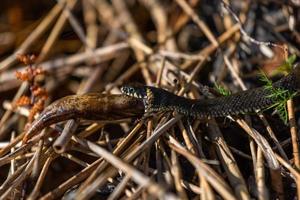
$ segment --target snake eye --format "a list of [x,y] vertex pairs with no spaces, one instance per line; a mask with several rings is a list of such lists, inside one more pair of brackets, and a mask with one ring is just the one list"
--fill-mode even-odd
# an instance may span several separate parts
[[134,89],[132,88],[130,88],[129,91],[132,95],[134,93]]

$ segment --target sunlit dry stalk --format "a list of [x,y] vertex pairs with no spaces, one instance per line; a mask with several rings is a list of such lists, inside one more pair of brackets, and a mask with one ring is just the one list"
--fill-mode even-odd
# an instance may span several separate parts
[[[36,179],[38,176],[40,171],[41,165],[40,167],[41,163],[41,156],[44,145],[44,140],[40,140],[38,143],[38,145],[36,153],[36,158],[34,162],[33,168],[31,176],[32,179]],[[45,131],[44,129],[43,131]]]
[[82,2],[83,4],[84,18],[86,26],[86,41],[88,45],[91,49],[95,49],[97,45],[97,40],[98,40],[97,36],[98,32],[97,21],[97,15],[95,7],[93,7],[93,3],[97,2],[94,0],[89,0],[87,1]]
[[6,146],[0,150],[0,157],[2,157],[11,150],[11,148],[15,147],[15,145],[16,145],[20,142],[21,142],[25,134],[25,132],[22,133],[16,137]]
[[16,178],[20,176],[20,175],[24,170],[28,164],[29,161],[26,162],[20,166],[16,170],[14,174],[12,174],[9,176],[7,178],[2,184],[0,188],[0,195],[4,193],[12,184],[13,180],[14,182]]
[[[29,85],[27,84],[29,83],[23,82],[19,88],[12,101],[12,104],[15,104],[17,101],[24,93],[27,89]],[[6,110],[2,117],[0,121],[0,129],[4,125],[11,115],[12,114],[12,110]],[[3,135],[0,137],[4,137]]]
[[178,125],[179,125],[180,130],[182,134],[182,136],[184,140],[188,150],[192,153],[196,155],[198,155],[198,152],[196,148],[193,144],[190,137],[189,136],[186,129],[185,128],[182,121],[179,121]]
[[57,0],[57,3],[61,6],[63,7],[63,14],[67,17],[70,24],[77,35],[81,41],[85,46],[87,49],[88,47],[89,52],[92,52],[92,48],[89,44],[86,39],[85,33],[84,33],[83,29],[80,24],[76,18],[72,13],[70,10],[69,5],[65,5],[64,7],[64,0]]
[[277,45],[277,44],[271,42],[267,42],[259,41],[249,35],[244,29],[242,25],[242,23],[238,16],[234,13],[230,6],[223,0],[222,0],[222,4],[225,9],[230,13],[239,25],[240,31],[242,35],[246,38],[252,43],[257,45],[274,46],[272,47],[282,48],[280,49],[284,50],[281,45]]
[[[280,169],[270,169],[269,168],[272,182],[272,187],[277,194],[277,196],[280,200],[284,199],[283,191],[284,191],[282,178],[281,174]],[[270,125],[267,121],[263,115],[264,114],[259,114],[260,119],[261,119],[265,126],[270,136],[273,140],[280,153],[280,154],[287,162],[288,158],[279,142]]]
[[[189,22],[190,18],[190,16],[186,14],[187,13],[183,11],[183,12],[178,13],[176,16],[175,14],[169,17],[172,19],[170,20],[171,22],[172,27],[175,33],[177,33]],[[199,4],[199,0],[193,0],[189,1],[190,8],[194,8]],[[177,9],[173,9],[176,10],[177,12]]]
[[172,175],[173,175],[175,187],[179,195],[180,199],[188,199],[187,195],[181,184],[181,180],[183,179],[181,171],[181,167],[176,154],[173,150],[171,153],[171,159],[172,163],[171,168],[172,166],[171,171]]
[[187,81],[187,83],[184,88],[180,88],[182,89],[178,92],[178,94],[176,95],[181,96],[189,89],[190,85],[198,74],[202,68],[204,63],[205,63],[205,59],[204,59],[200,61],[199,62],[195,68],[193,70],[190,76]]
[[[16,173],[15,172],[16,165],[15,167],[16,164],[15,159],[12,159],[10,162],[10,166],[9,175],[14,174],[12,173]],[[15,132],[12,132],[11,136],[11,140],[9,141],[12,141],[15,137]],[[14,146],[13,149],[12,147],[10,153],[14,152],[15,150]]]
[[[215,199],[215,195],[210,185],[203,175],[200,173],[198,173],[199,181],[199,185],[202,187],[200,188],[204,191],[200,194],[200,198],[203,199],[211,199],[211,200]],[[196,122],[194,127],[191,126],[191,124],[188,124],[187,130],[189,137],[192,138],[193,143],[194,147],[197,151],[196,150],[198,156],[203,159],[206,158],[206,157],[202,149],[202,145],[198,143],[200,142],[199,141],[194,132],[194,128],[196,131],[197,125],[197,123]]]
[[80,172],[70,178],[63,183],[61,184],[55,189],[46,194],[42,197],[40,198],[45,200],[48,199],[56,199],[62,195],[69,189],[75,185],[79,183],[85,179],[96,169],[100,162],[101,162],[104,160],[101,158],[92,163],[91,165],[85,168]]
[[[98,59],[95,60],[95,64],[98,63],[104,62],[111,59],[116,57],[120,52],[125,50],[129,48],[129,46],[127,42],[121,42],[115,44],[103,47],[100,47],[96,49],[92,52],[87,52],[79,53],[72,55],[68,57],[60,58],[55,59],[41,63],[40,64],[41,69],[45,71],[52,71],[57,69],[63,66],[72,66],[78,64],[87,60],[93,59],[97,57]],[[15,79],[15,72],[16,70],[6,70],[0,78],[0,83],[3,82],[10,80]],[[19,67],[16,71],[23,72],[25,69],[25,67]]]
[[287,162],[281,157],[279,155],[275,154],[277,159],[278,159],[278,160],[282,165],[283,166],[290,171],[293,176],[295,176],[297,182],[298,181],[300,180],[300,173],[296,170]]
[[[125,148],[129,143],[131,140],[138,132],[142,126],[142,123],[138,123],[129,133],[126,138],[116,145],[116,147],[113,152],[115,156],[116,155],[119,155]],[[99,165],[97,169],[95,170],[94,171],[87,180],[83,183],[79,189],[79,191],[84,189],[85,188],[98,177],[99,174],[102,169],[103,168]]]
[[234,189],[236,196],[240,199],[249,199],[249,194],[247,189],[246,184],[238,166],[226,142],[223,137],[221,132],[216,123],[215,120],[211,120],[208,124],[209,130],[210,130],[209,135],[212,140],[216,145],[216,150],[218,154],[220,160],[231,184]]
[[201,189],[204,191],[200,194],[200,198],[206,200],[204,199],[211,200],[215,200],[216,198],[216,196],[209,183],[206,179],[205,176],[203,176],[199,171],[198,173],[199,180],[201,187]]
[[[45,131],[38,135],[37,135],[31,139],[25,144],[24,144],[19,147],[14,151],[11,153],[1,157],[0,160],[0,166],[4,165],[11,161],[13,159],[14,159],[18,156],[23,154],[23,153],[27,151],[35,145],[36,145],[37,141],[38,141],[45,137],[49,135],[50,134],[49,130],[48,132]],[[15,141],[14,141],[11,143],[13,145],[8,145],[6,148],[2,149],[3,153],[6,152],[8,152],[13,146],[14,148],[13,144],[15,144]],[[23,134],[18,135],[21,136],[25,137],[24,136]],[[21,142],[22,138],[21,137],[19,142]],[[18,142],[19,139],[17,138],[16,138]]]
[[[145,175],[149,175],[149,168],[150,152],[151,152],[150,149],[149,149],[144,152],[143,161],[143,171]],[[150,119],[147,123],[147,127],[146,138],[149,138],[153,131],[153,121],[151,120]],[[146,192],[144,190],[143,195],[143,197],[146,198],[147,196]]]
[[54,158],[53,155],[50,155],[47,159],[43,166],[40,174],[34,188],[28,198],[30,200],[32,200],[37,199],[37,198],[40,194],[40,190],[42,186],[43,182],[44,184],[45,177],[48,171],[49,167],[52,162]]
[[123,178],[122,180],[115,189],[110,195],[107,199],[107,200],[111,200],[118,199],[119,197],[127,186],[128,182],[130,181],[131,177],[129,174],[126,174]]
[[196,61],[203,60],[204,58],[205,57],[201,55],[197,55],[184,53],[172,51],[163,50],[159,50],[158,53],[153,55],[153,57],[158,56],[168,57],[169,58],[176,59],[180,60],[180,59]]
[[60,135],[55,141],[53,145],[54,150],[58,153],[62,153],[66,151],[68,143],[70,140],[72,136],[76,130],[77,129],[79,120],[71,120],[67,122],[62,133]]
[[83,167],[88,167],[89,165],[88,163],[70,154],[66,153],[61,153],[63,154],[59,154],[62,156],[69,159],[70,160],[74,162]]
[[[127,8],[125,1],[119,0],[112,0],[112,3],[114,7],[118,13],[122,23],[123,23],[123,25],[132,38],[134,38],[138,41],[142,42],[144,40],[141,34],[138,30],[137,26],[132,18],[132,17],[128,9]],[[152,83],[151,77],[149,71],[144,63],[140,63],[140,65],[141,71],[147,84],[149,85],[153,84]],[[140,62],[144,61],[145,57],[144,53],[138,49],[134,48],[133,49],[136,55],[137,61]]]
[[264,124],[268,132],[270,137],[271,137],[275,144],[278,149],[278,150],[282,157],[286,160],[288,160],[288,158],[285,152],[279,142],[270,125],[266,119],[263,115],[264,114],[259,114],[259,116]]
[[223,56],[223,57],[225,65],[227,66],[232,77],[237,81],[239,86],[240,86],[242,90],[247,90],[247,88],[242,80],[238,74],[237,69],[236,71],[232,64],[229,60],[228,56],[226,55]]
[[[82,184],[81,188],[78,189],[81,189],[77,191],[76,196],[80,196],[83,198],[88,198],[92,196],[97,190],[97,189],[105,184],[109,178],[111,179],[115,177],[118,173],[118,170],[112,166],[106,161],[102,159],[102,161],[98,166],[96,170],[95,170],[98,174],[93,181],[86,185]],[[144,137],[141,135],[135,139],[130,145],[130,146],[125,149],[119,157],[123,160],[129,162],[133,161],[133,159],[130,155],[131,152],[135,152],[136,150],[139,146],[141,142]],[[82,144],[86,142],[80,140],[81,145],[85,145],[89,147],[87,144]],[[93,148],[89,150],[93,151]],[[94,175],[95,173],[91,174]]]
[[299,147],[299,140],[297,134],[297,128],[295,118],[295,114],[293,100],[289,100],[287,103],[288,113],[290,128],[291,135],[292,141],[293,150],[293,154],[295,165],[298,170],[300,170],[300,164]]
[[219,46],[218,42],[212,32],[209,28],[198,16],[193,10],[187,2],[183,0],[176,0],[177,4],[186,12],[186,14],[190,16],[192,20],[196,23],[206,36],[215,47],[217,47]]
[[255,171],[257,188],[258,192],[258,199],[262,200],[269,199],[269,195],[268,195],[265,183],[265,172],[264,165],[263,160],[264,162],[262,150],[259,147],[257,150],[257,161]]
[[252,139],[249,135],[248,140],[249,140],[250,154],[251,152],[252,166],[254,170],[256,168],[257,158],[257,153],[256,155],[257,150],[257,146],[254,139]]
[[182,180],[181,183],[182,186],[187,190],[194,192],[196,194],[201,194],[203,193],[203,189],[198,186],[195,185],[191,183],[184,180]]
[[28,179],[28,177],[32,171],[31,172],[34,163],[35,157],[36,156],[33,156],[27,165],[22,173],[20,173],[20,174],[14,181],[6,191],[2,194],[0,194],[0,199],[6,199],[14,189],[15,188],[19,186],[27,177]]
[[169,146],[178,153],[184,155],[194,166],[206,179],[221,196],[226,199],[237,199],[232,195],[232,191],[230,191],[229,187],[223,179],[219,176],[210,168],[199,159],[191,154],[183,148],[174,140],[172,140],[170,145]]
[[279,165],[277,159],[275,158],[275,154],[274,152],[265,138],[256,130],[248,125],[244,120],[240,119],[236,119],[235,121],[246,131],[249,136],[251,136],[259,147],[262,150],[267,161],[270,168],[277,169],[279,168]]
[[162,6],[162,2],[161,2],[157,0],[151,0],[149,1],[145,0],[140,1],[148,8],[152,17],[153,21],[156,26],[157,30],[157,41],[160,45],[160,49],[165,49],[173,51],[177,51],[176,43],[173,36],[172,30],[168,22],[168,15],[164,6]]
[[[60,16],[61,17],[59,17],[49,35],[43,47],[42,48],[40,53],[36,61],[36,63],[39,63],[47,58],[47,56],[54,44],[66,23],[67,22],[67,18],[62,12]],[[69,9],[72,9],[75,5],[77,1],[78,0],[66,0],[66,4],[68,4]]]
[[[237,24],[236,24],[229,29],[217,38],[218,44],[220,45],[222,44],[233,36],[239,29],[239,25]],[[205,57],[207,57],[215,51],[216,51],[217,48],[218,47],[213,44],[210,44],[197,53],[197,55]],[[187,69],[193,62],[194,61],[188,60],[186,60],[182,67],[181,65],[181,69]]]
[[[151,180],[150,178],[145,176],[141,173],[112,154],[111,154],[102,148],[88,141],[87,140],[88,145],[102,157],[109,162],[126,173],[129,174],[134,181],[143,186],[148,190],[150,194],[158,198],[170,199],[180,199],[170,193],[165,192],[162,186],[160,186],[152,181]],[[78,199],[81,199],[81,196],[78,196]]]
[[11,66],[16,62],[17,58],[17,56],[21,54],[25,54],[31,45],[33,45],[36,40],[42,36],[42,35],[47,29],[53,23],[55,19],[61,11],[61,7],[57,5],[55,5],[48,14],[41,22],[32,32],[21,45],[15,52],[0,63],[0,73],[1,73],[5,70]]
[[[295,115],[293,101],[292,99],[291,99],[287,101],[287,106],[289,122],[291,135],[293,152],[294,162],[295,166],[298,171],[300,170],[300,164],[299,145],[299,139],[297,133],[297,128],[295,119]],[[300,181],[298,178],[296,182],[297,188],[297,195],[300,200]]]
[[[140,154],[146,149],[153,145],[154,142],[167,130],[171,127],[182,117],[178,116],[175,116],[177,117],[173,118],[163,125],[156,130],[154,132],[151,136],[140,145],[129,153],[129,154],[125,156],[124,160],[128,162],[130,162]],[[81,193],[85,193],[85,196],[87,196],[91,195],[91,191],[95,192],[96,189],[100,187],[104,183],[107,178],[115,175],[117,171],[114,169],[110,169],[112,170],[107,170],[93,182],[93,185],[90,185],[85,188]],[[87,192],[87,188],[88,190],[90,192]],[[84,197],[82,194],[82,197]]]

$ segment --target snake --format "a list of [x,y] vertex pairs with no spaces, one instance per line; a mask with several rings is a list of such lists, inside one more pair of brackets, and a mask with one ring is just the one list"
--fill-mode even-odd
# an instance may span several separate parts
[[149,113],[165,111],[175,111],[182,115],[199,119],[210,117],[224,117],[230,115],[235,115],[263,110],[273,106],[278,102],[278,99],[272,97],[272,92],[277,89],[291,93],[299,92],[300,88],[300,65],[296,64],[288,75],[283,77],[271,85],[274,90],[271,90],[264,86],[239,92],[226,96],[217,97],[208,99],[191,99],[180,96],[177,95],[164,89],[151,86],[147,86],[125,85],[121,87],[121,92],[126,95],[137,98],[142,100],[144,105],[145,113]]

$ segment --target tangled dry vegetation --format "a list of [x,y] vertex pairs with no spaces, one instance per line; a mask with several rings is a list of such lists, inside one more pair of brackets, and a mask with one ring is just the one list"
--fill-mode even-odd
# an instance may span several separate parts
[[[300,168],[298,134],[299,118],[299,106],[298,97],[287,102],[288,121],[287,125],[271,111],[203,121],[187,119],[175,113],[159,113],[142,121],[143,105],[138,100],[120,95],[120,87],[124,84],[133,82],[165,88],[191,98],[211,98],[216,93],[212,86],[216,83],[234,92],[260,86],[259,75],[261,69],[273,80],[282,75],[273,76],[272,71],[285,62],[290,55],[300,56],[299,48],[300,40],[299,27],[300,23],[299,0],[273,1],[268,0],[254,1],[223,1],[175,0],[171,1],[155,0],[102,0],[12,1],[2,0],[0,17],[0,91],[1,95],[0,146],[0,199],[200,199],[300,199]],[[100,99],[97,104],[93,103],[96,97]],[[72,94],[76,96],[64,97]]]

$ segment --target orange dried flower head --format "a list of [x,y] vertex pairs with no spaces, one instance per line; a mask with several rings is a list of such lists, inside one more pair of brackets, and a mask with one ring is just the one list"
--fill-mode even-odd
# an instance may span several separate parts
[[41,99],[39,99],[33,106],[30,111],[28,119],[29,122],[32,122],[34,120],[34,116],[38,113],[42,111],[44,109],[44,105],[45,101]]
[[47,91],[43,88],[39,87],[38,87],[33,90],[33,94],[35,97],[39,97],[43,99],[47,99],[48,95]]
[[45,71],[40,67],[35,66],[33,65],[36,58],[34,55],[18,55],[18,59],[25,64],[28,65],[23,72],[16,72],[16,78],[22,81],[24,81],[29,82],[31,95],[29,96],[23,96],[17,101],[16,106],[25,106],[23,105],[31,106],[30,111],[28,118],[28,122],[30,123],[34,120],[34,116],[38,113],[42,111],[44,108],[45,101],[48,97],[48,93],[47,93],[46,89],[42,88],[35,80],[38,75],[44,75]]
[[30,65],[34,63],[36,59],[36,56],[34,55],[24,55],[20,54],[16,56],[18,57],[16,58],[18,58],[20,62],[22,62],[26,65]]
[[24,72],[26,73],[24,73],[17,71],[16,71],[15,75],[17,79],[21,80],[22,81],[28,81],[32,78],[30,77],[29,77],[28,73]]
[[26,106],[30,105],[31,101],[29,97],[27,96],[22,96],[17,100],[16,105],[17,106]]

